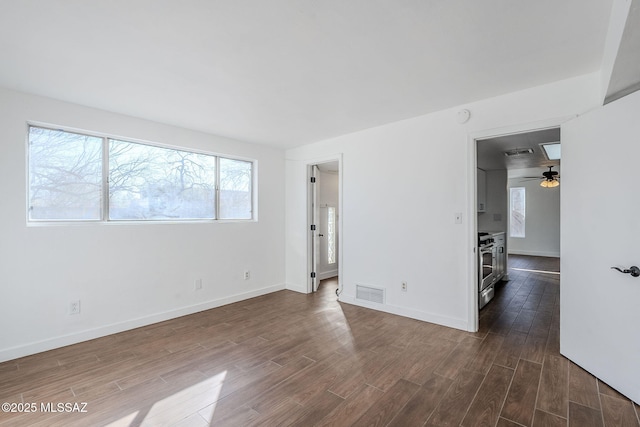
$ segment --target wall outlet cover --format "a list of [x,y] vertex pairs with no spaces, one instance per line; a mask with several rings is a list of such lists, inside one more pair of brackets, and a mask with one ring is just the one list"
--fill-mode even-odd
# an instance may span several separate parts
[[76,301],[72,301],[69,303],[69,307],[68,314],[71,315],[75,315],[80,313],[80,300],[74,300]]

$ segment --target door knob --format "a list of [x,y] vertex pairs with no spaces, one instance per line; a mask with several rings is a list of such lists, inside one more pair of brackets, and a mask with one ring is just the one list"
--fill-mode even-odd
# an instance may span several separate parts
[[319,237],[324,237],[324,234],[318,234]]
[[633,277],[639,277],[640,275],[640,268],[636,266],[632,266],[628,269],[623,270],[617,267],[611,267],[611,269],[614,269],[622,273],[629,274]]

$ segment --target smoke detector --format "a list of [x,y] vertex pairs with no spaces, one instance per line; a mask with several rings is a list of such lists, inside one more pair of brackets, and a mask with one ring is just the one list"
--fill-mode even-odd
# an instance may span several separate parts
[[457,119],[458,123],[463,124],[469,121],[470,117],[470,111],[466,109],[462,109],[464,110],[460,110],[457,114]]

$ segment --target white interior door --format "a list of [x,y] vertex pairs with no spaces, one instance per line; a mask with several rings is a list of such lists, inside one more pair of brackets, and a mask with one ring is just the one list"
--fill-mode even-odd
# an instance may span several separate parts
[[560,344],[562,354],[635,402],[640,402],[640,279],[612,270],[612,266],[628,269],[631,265],[640,266],[640,91],[587,113],[562,125],[561,243]]

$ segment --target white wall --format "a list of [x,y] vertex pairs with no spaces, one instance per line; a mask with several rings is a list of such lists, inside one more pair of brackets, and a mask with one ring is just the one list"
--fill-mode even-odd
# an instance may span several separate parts
[[338,191],[339,177],[337,173],[330,173],[321,171],[319,175],[319,185],[318,202],[320,205],[324,205],[337,206],[338,202],[339,193]]
[[[475,171],[474,137],[485,137],[511,131],[532,129],[536,124],[576,114],[598,105],[599,74],[592,74],[390,124],[312,144],[287,151],[286,188],[287,213],[286,280],[288,289],[305,290],[307,245],[306,220],[306,164],[342,153],[342,286],[341,301],[369,306],[382,310],[463,329],[475,329],[474,294],[475,258],[473,254],[475,218]],[[356,283],[386,288],[386,303],[381,305],[364,303],[355,299]],[[456,113],[463,107],[471,110],[471,120],[462,126],[456,122]],[[463,224],[454,224],[454,214],[463,213]],[[408,282],[408,292],[401,292],[401,281]]]
[[486,188],[487,192],[486,211],[478,214],[477,227],[479,231],[507,231],[508,198],[507,197],[507,170],[488,170],[486,173]]
[[[284,237],[284,166],[283,151],[245,143],[53,100],[0,89],[0,193],[2,197],[0,219],[0,361],[190,313],[283,288],[285,276]],[[250,158],[258,161],[259,222],[242,222],[185,224],[114,224],[26,226],[26,124],[28,120],[219,153]],[[81,299],[81,314],[72,316],[66,313],[70,300]],[[195,292],[193,281],[202,277],[203,289]],[[251,269],[251,279],[246,281],[242,278],[244,269]]]
[[[525,187],[525,238],[508,237],[508,252],[513,254],[556,257],[560,257],[560,197],[562,185],[554,188],[544,188],[540,186],[540,180],[524,180],[517,178],[509,178],[509,187]],[[524,169],[513,172],[520,176],[540,176],[544,169]],[[558,166],[554,170],[559,171]]]

